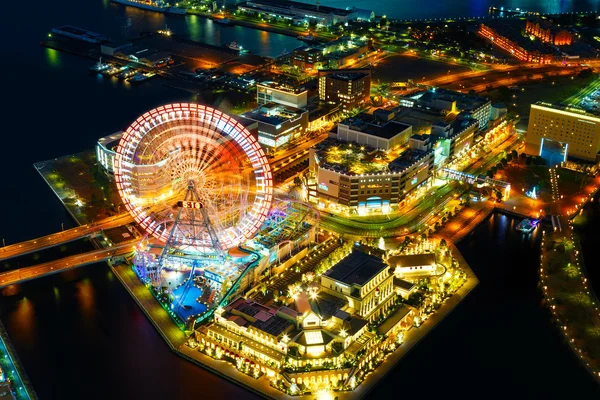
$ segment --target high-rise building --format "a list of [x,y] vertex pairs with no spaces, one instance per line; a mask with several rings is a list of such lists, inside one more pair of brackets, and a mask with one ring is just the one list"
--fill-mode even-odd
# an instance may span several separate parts
[[360,107],[368,102],[370,97],[370,89],[371,81],[370,70],[366,69],[342,69],[340,70],[325,70],[319,71],[319,98],[323,101],[334,104],[340,104],[342,111],[348,111],[354,108]]
[[526,136],[526,152],[530,154],[541,155],[546,147],[550,148],[552,143],[564,153],[564,159],[568,156],[588,161],[597,162],[600,158],[600,116],[585,111],[577,108],[561,106],[540,102],[531,105],[531,109],[528,128]]

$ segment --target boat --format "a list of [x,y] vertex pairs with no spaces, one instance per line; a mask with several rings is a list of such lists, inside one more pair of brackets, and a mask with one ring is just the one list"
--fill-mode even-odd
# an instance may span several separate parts
[[90,73],[101,73],[111,68],[113,66],[110,64],[106,63],[102,63],[102,58],[100,57],[99,61],[92,67],[89,69]]
[[242,46],[238,44],[234,41],[233,41],[228,44],[224,46],[232,50],[239,51],[240,53],[244,53],[248,51],[246,50],[244,50]]
[[526,218],[527,219],[523,219],[517,226],[516,229],[521,232],[527,234],[531,233],[537,226],[539,224],[539,220],[538,220]]
[[297,36],[297,39],[303,41],[308,42],[312,42],[317,41],[316,37],[315,37],[311,34],[305,36],[303,35],[301,35]]
[[118,79],[121,80],[126,80],[134,76],[137,72],[135,69],[131,68],[128,68],[122,72],[118,75]]
[[119,67],[114,65],[111,65],[110,68],[106,69],[101,72],[103,76],[114,76],[119,74],[129,68],[127,66],[123,66]]
[[136,72],[131,78],[127,79],[128,82],[132,84],[138,84],[143,82],[151,78],[151,77],[155,75],[154,73],[149,73],[145,74],[141,72]]
[[226,17],[222,18],[213,18],[213,21],[218,24],[229,26],[231,26],[231,24],[230,20]]
[[171,6],[167,3],[162,0],[111,0],[112,2],[125,5],[147,10],[170,14],[180,15],[184,15],[187,13],[187,9],[178,7]]

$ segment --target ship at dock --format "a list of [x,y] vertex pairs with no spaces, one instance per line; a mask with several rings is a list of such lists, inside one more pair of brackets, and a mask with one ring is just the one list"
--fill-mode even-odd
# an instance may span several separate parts
[[184,15],[187,13],[187,9],[179,7],[175,7],[168,4],[161,0],[110,0],[112,2],[125,5],[147,10],[170,14],[180,15]]

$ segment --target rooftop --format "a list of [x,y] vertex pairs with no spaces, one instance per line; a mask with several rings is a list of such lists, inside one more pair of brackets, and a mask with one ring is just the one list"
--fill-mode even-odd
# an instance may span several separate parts
[[118,145],[121,139],[124,132],[123,131],[119,131],[109,135],[98,139],[98,143],[104,147],[108,150],[115,150]]
[[408,267],[434,265],[435,263],[435,255],[431,253],[423,253],[425,254],[402,255],[390,257],[389,262],[391,266]]
[[328,79],[329,78],[346,81],[353,81],[357,80],[362,79],[369,76],[369,74],[364,72],[337,72],[339,73],[335,73],[327,75]]
[[242,117],[272,125],[279,125],[291,119],[297,118],[307,111],[304,110],[274,103],[268,103],[251,111],[241,114]]
[[350,285],[356,284],[362,286],[379,273],[389,267],[379,258],[357,250],[353,250],[352,253],[343,259],[327,271],[323,275],[338,281]]
[[258,320],[250,325],[257,329],[269,334],[273,336],[278,336],[283,333],[287,331],[291,327],[295,325],[290,321],[278,316],[273,316],[265,321]]
[[402,289],[406,291],[410,291],[414,286],[415,288],[415,284],[399,278],[394,277],[393,280],[393,285]]
[[354,10],[348,10],[320,5],[310,4],[300,2],[284,0],[253,0],[247,2],[246,5],[255,6],[259,7],[263,5],[271,7],[276,7],[284,9],[292,9],[303,10],[315,13],[326,14],[331,14],[343,16],[347,16],[352,14]]
[[600,111],[587,111],[583,109],[576,107],[556,104],[546,103],[547,102],[537,101],[532,107],[536,106],[541,107],[562,111],[583,117],[594,118],[592,119],[597,120],[600,116]]
[[261,86],[290,93],[297,94],[308,91],[303,85],[299,85],[295,86],[291,84],[278,81],[279,82],[271,81],[262,81],[257,85]]
[[340,124],[349,125],[352,129],[383,139],[391,139],[398,135],[411,128],[411,126],[407,124],[395,121],[391,121],[384,123],[377,123],[376,119],[368,114],[362,113],[357,116],[348,118],[340,122]]
[[521,20],[517,23],[514,19],[506,20],[497,19],[486,21],[484,25],[494,30],[499,35],[504,37],[525,50],[532,52],[538,52],[542,54],[553,54],[554,50],[549,46],[537,40],[532,40],[527,36],[523,36],[522,31],[524,31],[524,24]]
[[467,93],[463,93],[441,88],[436,88],[423,92],[421,96],[418,98],[418,102],[425,103],[429,103],[435,100],[455,101],[458,109],[462,111],[464,110],[469,111],[475,110],[489,102],[487,98],[476,95],[472,95]]

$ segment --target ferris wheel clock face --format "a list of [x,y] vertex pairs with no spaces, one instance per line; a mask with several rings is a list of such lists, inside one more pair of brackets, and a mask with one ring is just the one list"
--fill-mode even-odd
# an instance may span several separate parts
[[[162,106],[145,113],[127,128],[117,148],[114,165],[116,185],[126,207],[138,223],[147,233],[164,242],[170,234],[176,215],[181,208],[203,209],[217,233],[220,244],[225,249],[239,245],[242,241],[255,235],[266,218],[272,202],[272,176],[267,157],[257,141],[244,126],[231,117],[215,109],[192,103],[180,103]],[[195,230],[184,234],[180,239],[190,245],[208,245],[210,240],[207,232]],[[185,201],[185,195],[191,181],[200,198],[199,202]]]

